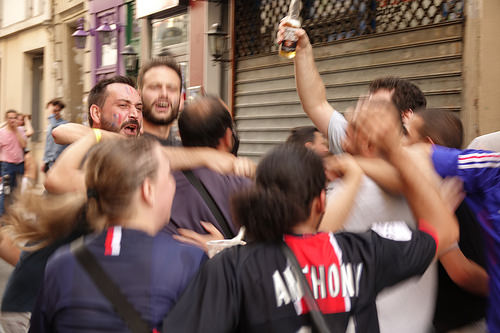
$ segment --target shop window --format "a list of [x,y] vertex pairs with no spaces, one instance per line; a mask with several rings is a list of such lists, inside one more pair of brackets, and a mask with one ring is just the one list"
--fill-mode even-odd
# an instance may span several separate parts
[[153,56],[164,55],[170,54],[171,55],[176,55],[175,49],[188,41],[188,14],[182,14],[180,15],[166,18],[158,19],[152,21],[152,52]]

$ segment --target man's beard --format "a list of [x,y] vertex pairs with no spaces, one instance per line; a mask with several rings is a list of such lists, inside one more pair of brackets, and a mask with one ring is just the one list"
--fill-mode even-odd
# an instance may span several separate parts
[[149,122],[156,125],[169,125],[173,123],[177,118],[179,110],[179,103],[176,104],[178,105],[173,105],[172,103],[170,113],[166,118],[160,118],[153,114],[152,107],[147,107],[145,104],[143,107],[143,119],[144,119]]
[[135,125],[135,129],[131,130],[132,132],[136,132],[132,134],[122,133],[128,136],[139,136],[140,134],[141,125],[140,124],[137,120],[133,119],[128,120],[119,125],[113,122],[110,122],[103,118],[101,118],[101,124],[100,128],[104,130],[117,133],[121,133],[124,128],[131,125]]

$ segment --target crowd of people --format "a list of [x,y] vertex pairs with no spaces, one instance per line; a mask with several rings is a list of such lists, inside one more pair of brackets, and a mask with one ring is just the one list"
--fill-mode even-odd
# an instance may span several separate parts
[[[414,83],[395,77],[382,77],[371,82],[368,92],[349,113],[341,114],[328,103],[323,82],[315,65],[312,47],[304,30],[296,29],[295,83],[303,109],[314,125],[293,129],[285,143],[269,151],[258,164],[237,156],[239,142],[229,108],[217,97],[205,96],[186,103],[182,97],[182,77],[178,64],[170,57],[152,59],[141,67],[137,83],[121,75],[99,81],[88,95],[89,127],[64,121],[60,114],[65,105],[58,99],[47,103],[49,125],[43,163],[45,194],[18,189],[4,216],[0,256],[16,264],[1,301],[0,332],[386,332],[500,332],[500,231],[500,160],[498,132],[473,141],[470,149],[463,150],[463,130],[460,120],[449,112],[427,108],[425,95]],[[27,137],[33,133],[28,119],[11,110],[6,113],[7,125],[0,132],[2,175],[8,174],[14,187],[18,174],[33,180],[34,161],[28,162]],[[233,245],[209,259],[211,240]],[[283,37],[283,25],[278,32],[278,42]],[[179,138],[172,128],[177,121]]]

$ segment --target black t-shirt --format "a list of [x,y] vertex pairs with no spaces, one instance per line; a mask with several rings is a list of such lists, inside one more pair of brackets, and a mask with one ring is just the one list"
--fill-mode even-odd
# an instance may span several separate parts
[[[439,271],[438,290],[434,320],[434,325],[437,332],[446,332],[480,320],[486,316],[487,298],[473,294],[463,289],[454,283],[448,275],[443,266],[439,263]],[[464,201],[458,208],[455,213],[459,222],[460,232],[459,246],[464,256],[486,269],[486,262],[484,250],[484,241],[481,232],[480,226],[474,214]]]
[[172,130],[171,130],[168,137],[165,139],[160,138],[150,133],[145,132],[144,131],[143,136],[153,138],[157,140],[162,146],[182,146],[182,143],[178,137],[174,134]]
[[[311,327],[307,306],[303,301],[298,283],[278,244],[255,243],[244,246],[234,247],[224,251],[207,262],[166,319],[164,325],[164,332],[296,332],[303,327]],[[385,238],[372,231],[360,234],[348,233],[322,233],[300,236],[285,235],[285,240],[296,256],[310,285],[328,324],[333,332],[344,332],[351,316],[357,332],[379,332],[375,300],[377,293],[384,288],[414,275],[422,274],[435,256],[436,243],[430,235],[420,231],[408,231],[408,240],[394,240]]]

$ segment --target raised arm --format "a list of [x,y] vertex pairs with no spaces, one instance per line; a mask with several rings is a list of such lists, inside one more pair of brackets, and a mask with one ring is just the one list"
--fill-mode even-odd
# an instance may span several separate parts
[[74,123],[65,123],[67,124],[62,124],[52,130],[52,135],[54,139],[55,143],[63,145],[75,143],[79,139],[92,132],[92,129],[86,126],[80,124]]
[[34,130],[31,123],[31,120],[28,115],[24,116],[24,121],[25,133],[26,137],[30,138],[34,133]]
[[[299,29],[295,32],[298,39],[296,50],[296,56],[294,60],[295,68],[295,75],[297,91],[304,110],[308,116],[324,136],[328,136],[328,127],[331,116],[334,111],[327,101],[326,96],[325,87],[315,64],[314,59],[313,50],[306,32],[302,29]],[[278,32],[278,44],[282,41],[284,32],[283,21]]]

